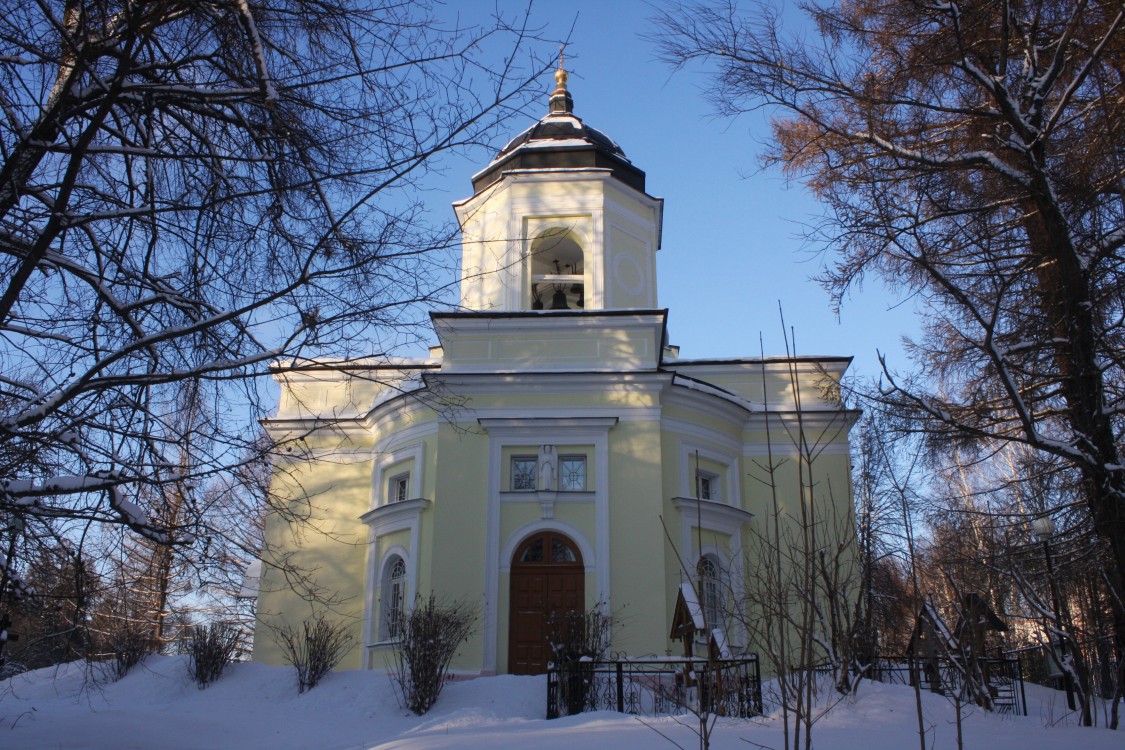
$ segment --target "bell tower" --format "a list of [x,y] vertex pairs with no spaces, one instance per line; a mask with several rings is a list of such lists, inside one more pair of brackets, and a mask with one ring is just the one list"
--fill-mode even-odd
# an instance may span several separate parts
[[511,140],[485,168],[472,177],[474,195],[453,205],[463,234],[461,304],[467,311],[488,312],[656,309],[656,257],[661,238],[663,200],[645,193],[645,176],[610,137],[591,127],[574,114],[567,73],[560,60],[546,116]]

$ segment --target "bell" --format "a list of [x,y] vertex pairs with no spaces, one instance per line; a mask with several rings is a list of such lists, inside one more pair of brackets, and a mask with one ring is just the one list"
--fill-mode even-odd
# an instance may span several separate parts
[[552,298],[551,304],[549,309],[554,310],[562,310],[569,309],[567,304],[566,293],[560,288],[556,288]]

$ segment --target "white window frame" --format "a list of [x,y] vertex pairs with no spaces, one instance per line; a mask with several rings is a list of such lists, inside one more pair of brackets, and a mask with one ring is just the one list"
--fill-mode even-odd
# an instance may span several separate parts
[[696,496],[700,499],[715,502],[723,502],[722,483],[722,479],[720,475],[714,472],[701,469],[697,469],[695,478],[696,484]]
[[[422,497],[422,475],[425,453],[425,443],[420,440],[404,447],[388,450],[376,450],[373,465],[370,509],[392,504],[391,478],[407,474],[410,480],[407,500]],[[410,462],[405,470],[400,465]],[[395,471],[396,466],[401,470]]]
[[[529,417],[525,408],[497,412],[495,416],[477,418],[489,436],[489,480],[485,546],[486,560],[483,624],[483,671],[495,671],[499,662],[500,573],[508,567],[515,545],[535,529],[548,528],[562,531],[580,546],[587,574],[593,574],[594,586],[586,589],[588,602],[611,602],[609,538],[609,432],[618,422],[618,416],[551,416]],[[501,538],[501,508],[504,503],[521,500],[518,495],[505,497],[501,483],[502,465],[507,449],[524,450],[531,445],[551,445],[563,450],[567,446],[593,446],[587,457],[595,466],[594,483],[585,493],[574,493],[576,502],[593,504],[595,530],[591,545],[585,541],[582,532],[566,523],[550,518],[542,518],[518,530],[510,541],[510,548],[503,545]]]
[[[739,463],[737,453],[728,452],[691,440],[681,440],[679,448],[681,498],[695,498],[698,486],[698,475],[705,474],[717,477],[718,483],[718,493],[713,492],[711,501],[740,508],[742,503],[741,490],[739,482]],[[699,468],[698,461],[705,461],[722,468],[718,473]]]
[[[382,505],[367,512],[359,518],[368,528],[368,544],[369,552],[364,599],[364,631],[365,645],[362,668],[370,669],[382,666],[375,656],[378,650],[388,645],[380,639],[382,618],[380,601],[389,559],[396,555],[405,561],[407,568],[407,586],[405,594],[405,602],[408,612],[416,597],[417,563],[417,551],[420,545],[420,528],[422,514],[433,505],[426,498],[413,498],[404,502]],[[407,545],[395,544],[376,556],[380,541],[383,537],[401,531],[409,533]]]
[[[725,631],[726,626],[725,609],[725,572],[721,564],[714,555],[704,554],[699,559],[697,566],[698,592],[707,628],[720,628]],[[703,573],[705,565],[709,570],[708,574]]]
[[409,585],[409,575],[406,560],[399,554],[392,554],[384,564],[381,586],[379,628],[379,641],[395,640],[398,636],[402,618],[406,612],[406,596]]
[[[520,492],[536,492],[538,488],[539,459],[537,455],[525,454],[515,454],[511,456],[509,466],[509,491]],[[531,487],[516,487],[516,466],[517,462],[530,462],[533,466],[530,476]]]
[[394,503],[403,502],[410,499],[410,485],[411,471],[406,471],[393,476],[388,480],[387,495],[386,503]]
[[[583,492],[587,491],[588,483],[588,460],[586,454],[564,454],[558,456],[558,477],[559,491],[566,492]],[[565,461],[580,461],[582,465],[582,486],[577,488],[563,488],[563,477],[564,476],[563,465]]]

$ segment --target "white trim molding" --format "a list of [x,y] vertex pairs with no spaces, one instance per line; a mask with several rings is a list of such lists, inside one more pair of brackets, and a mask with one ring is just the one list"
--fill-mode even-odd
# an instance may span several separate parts
[[720,476],[720,503],[738,508],[742,507],[742,499],[740,479],[740,457],[737,451],[729,452],[717,450],[707,445],[687,440],[680,440],[678,446],[678,457],[680,473],[680,492],[682,497],[691,498],[695,496],[695,474],[699,469],[698,465],[693,466],[696,456],[724,467]]
[[702,500],[686,497],[672,497],[672,504],[680,511],[681,527],[681,549],[697,551],[691,530],[698,523],[705,530],[725,535],[730,538],[730,559],[738,559],[742,553],[742,529],[754,517],[750,512],[722,503]]
[[[581,493],[583,501],[595,503],[595,537],[592,545],[574,527],[553,519],[540,519],[523,527],[525,535],[534,527],[556,529],[568,534],[580,545],[587,571],[595,573],[596,601],[610,602],[609,453],[609,431],[619,422],[615,416],[585,417],[556,416],[528,418],[482,418],[477,421],[489,436],[488,483],[488,498],[486,514],[485,584],[483,622],[483,673],[496,673],[498,669],[500,600],[508,594],[499,590],[500,572],[510,570],[511,537],[500,544],[501,508],[513,499],[502,485],[504,448],[508,446],[551,445],[558,449],[570,445],[592,445],[594,456],[594,486],[586,493]],[[555,493],[556,499],[571,493]]]
[[578,547],[583,559],[584,573],[596,572],[596,555],[593,547],[583,533],[571,524],[554,520],[539,520],[528,523],[513,531],[505,543],[501,551],[501,562],[499,573],[511,573],[511,559],[521,543],[536,533],[547,531],[554,531],[564,534],[572,540]]
[[[432,504],[430,500],[423,498],[417,498],[378,507],[363,514],[359,520],[368,526],[368,551],[367,580],[364,592],[364,617],[363,634],[365,645],[362,658],[365,670],[375,668],[373,647],[379,645],[378,636],[377,600],[383,567],[391,554],[400,554],[407,566],[407,608],[412,607],[418,579],[419,544],[421,516]],[[408,529],[410,538],[408,551],[397,544],[382,555],[379,560],[374,559],[378,540],[381,536]]]
[[410,483],[409,498],[413,499],[422,497],[422,480],[425,451],[425,443],[420,441],[412,445],[389,452],[381,452],[373,459],[371,500],[368,507],[376,509],[387,504],[387,500],[384,492],[388,469],[393,466],[409,460],[414,460],[410,470]]

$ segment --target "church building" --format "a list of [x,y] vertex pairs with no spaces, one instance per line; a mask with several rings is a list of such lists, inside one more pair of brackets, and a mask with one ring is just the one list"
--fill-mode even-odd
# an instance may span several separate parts
[[[694,578],[709,628],[721,628],[732,652],[755,649],[739,619],[729,616],[755,566],[756,542],[774,511],[813,501],[848,509],[850,412],[839,403],[839,383],[850,357],[750,357],[735,359],[682,359],[667,339],[668,310],[658,307],[656,276],[664,203],[646,192],[645,175],[613,140],[576,117],[564,69],[558,69],[547,115],[513,139],[472,180],[473,194],[453,206],[463,234],[460,308],[430,314],[438,343],[425,358],[274,366],[282,400],[266,426],[273,439],[292,444],[292,459],[275,465],[274,492],[308,509],[307,527],[269,520],[257,605],[256,661],[284,662],[270,629],[324,612],[350,627],[356,645],[341,667],[387,667],[400,618],[421,597],[467,600],[479,609],[479,623],[453,666],[459,674],[540,673],[547,665],[546,620],[551,611],[600,609],[613,615],[612,650],[633,656],[664,655],[674,648],[668,633],[682,582]],[[815,452],[811,483],[799,451]]]

